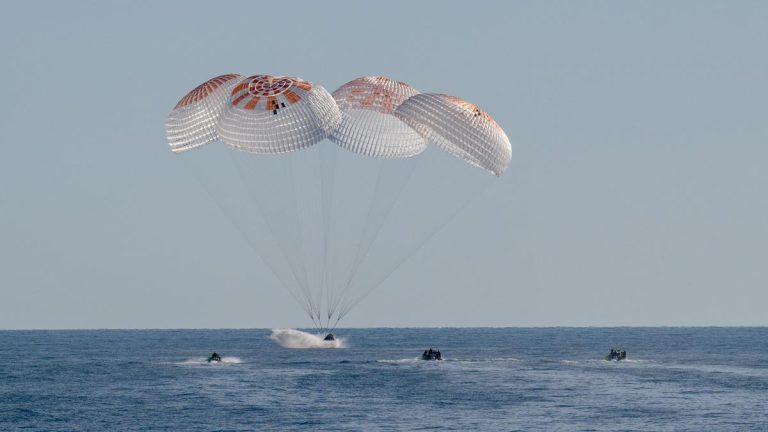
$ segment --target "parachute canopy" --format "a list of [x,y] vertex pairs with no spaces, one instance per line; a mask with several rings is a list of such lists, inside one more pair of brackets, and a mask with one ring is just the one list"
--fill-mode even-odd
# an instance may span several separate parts
[[333,96],[342,113],[342,122],[332,133],[330,139],[347,150],[373,157],[411,157],[423,152],[428,144],[421,135],[393,115],[394,111],[403,101],[419,93],[407,84],[379,76],[380,77],[362,77],[346,83],[334,92]]
[[220,115],[233,88],[243,77],[237,74],[228,74],[213,78],[200,85],[191,91],[180,100],[169,115],[166,124],[166,132],[168,142],[173,152],[183,152],[218,140],[217,126]]
[[409,98],[396,109],[394,115],[417,131],[430,142],[452,154],[463,159],[469,163],[487,170],[498,176],[506,169],[511,159],[511,145],[506,135],[499,125],[485,112],[475,105],[457,97],[440,94],[420,94]]
[[237,74],[228,74],[212,78],[194,89],[180,100],[167,119],[166,130],[168,142],[173,152],[182,152],[220,140],[233,148],[251,153],[278,154],[306,148],[328,138],[345,149],[368,156],[387,158],[405,158],[419,155],[431,143],[455,156],[499,176],[506,169],[511,159],[511,145],[505,133],[489,114],[473,104],[454,96],[431,93],[422,94],[407,84],[381,76],[358,78],[343,85],[331,95],[322,87],[294,77],[282,76],[256,75],[245,78]]
[[273,154],[285,153],[305,148],[315,144],[327,137],[339,124],[341,117],[338,107],[332,97],[322,86],[314,85],[299,78],[280,76],[256,75],[244,79],[233,88],[221,115],[218,125],[218,134],[226,144],[236,149],[252,153]]

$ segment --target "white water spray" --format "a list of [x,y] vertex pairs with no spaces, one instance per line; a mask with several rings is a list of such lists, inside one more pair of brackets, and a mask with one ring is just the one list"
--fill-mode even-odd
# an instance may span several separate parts
[[293,329],[272,329],[272,333],[269,337],[285,348],[299,349],[306,348],[346,348],[346,340],[340,338],[330,341],[324,340],[324,335],[317,335],[308,333]]
[[240,364],[242,360],[238,357],[230,356],[223,356],[221,362],[208,362],[206,357],[199,357],[191,358],[175,364],[182,365],[209,365],[232,364]]

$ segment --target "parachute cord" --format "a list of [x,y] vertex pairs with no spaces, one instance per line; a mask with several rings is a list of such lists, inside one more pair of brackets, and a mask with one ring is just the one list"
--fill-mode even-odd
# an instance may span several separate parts
[[333,327],[332,325],[331,327],[329,322],[329,333],[332,333],[336,328],[339,322],[338,318],[334,323]]
[[[289,254],[284,247],[278,240],[279,236],[273,225],[269,222],[269,218],[259,211],[259,215],[269,230],[275,240],[275,242],[280,248],[283,256],[288,264],[292,272],[297,285],[305,292],[309,289],[306,286],[306,281],[302,284],[301,278],[299,278],[300,272],[295,267],[294,260],[289,258]],[[246,187],[248,192],[248,196],[253,204],[260,210],[263,205],[263,203],[258,202],[256,195],[251,188],[250,183],[246,177],[242,167],[237,161],[230,151],[228,153],[232,162],[235,166],[239,175],[240,180]]]
[[303,301],[299,300],[295,294],[294,297],[311,318],[314,320],[314,315],[311,307],[311,303],[308,299],[309,295],[309,289],[305,280],[300,279],[301,272],[296,267],[295,260],[291,259],[284,245],[278,240],[279,238],[277,231],[260,209],[264,205],[257,200],[251,185],[246,176],[241,165],[233,155],[233,152],[227,151],[231,162],[237,168],[238,176],[248,192],[248,196],[253,204],[259,209],[258,214],[269,230],[279,248],[281,253],[288,264],[289,268],[296,283],[302,293]]
[[361,232],[360,238],[356,249],[355,258],[350,272],[347,276],[347,280],[344,287],[348,286],[350,281],[356,272],[360,264],[362,254],[361,252],[363,248],[363,243],[365,243],[365,235],[371,219],[374,208],[381,190],[382,174],[384,170],[384,161],[379,161],[379,168],[377,172],[377,178],[373,196],[371,200]]
[[[195,179],[206,193],[216,205],[219,210],[236,230],[238,231],[246,243],[257,256],[275,276],[279,282],[310,317],[312,316],[309,310],[299,297],[296,291],[281,277],[279,272],[275,268],[268,260],[263,257],[261,252],[255,246],[252,239],[247,235],[246,231],[240,224],[236,222],[235,218],[228,215],[226,210],[223,205],[215,195],[208,185],[207,186],[197,174],[193,174]],[[189,171],[196,172],[185,159],[181,158]]]
[[436,236],[440,232],[462,211],[471,203],[486,192],[491,183],[492,178],[489,178],[482,186],[478,192],[470,197],[460,206],[450,214],[449,218],[443,222],[434,230],[415,248],[408,253],[388,272],[377,282],[372,285],[371,288],[362,293],[357,299],[353,300],[344,308],[339,313],[339,320],[344,317],[347,313],[387,280],[409,259],[420,250]]
[[319,177],[320,188],[317,201],[320,213],[320,219],[322,231],[322,244],[320,252],[321,257],[315,257],[317,262],[322,262],[319,276],[317,293],[319,318],[322,326],[323,318],[323,311],[327,309],[327,300],[325,300],[325,293],[327,290],[326,276],[328,243],[328,236],[326,232],[326,222],[328,218],[326,215],[326,206],[323,201],[325,196],[324,190],[326,186],[323,176],[321,147],[314,149],[317,153],[314,166],[315,170],[315,177]]
[[376,180],[373,197],[371,199],[364,223],[361,229],[360,239],[359,239],[355,254],[353,263],[347,275],[347,279],[345,283],[345,287],[334,300],[333,304],[329,311],[329,315],[333,315],[346,292],[346,288],[349,284],[352,275],[356,272],[363,247],[366,232],[371,219],[371,215],[381,189],[382,174],[384,169],[384,161],[379,161]]
[[324,290],[327,318],[327,325],[330,325],[331,315],[330,311],[331,295],[329,281],[329,254],[330,226],[331,222],[330,213],[333,207],[335,180],[336,151],[331,151],[332,158],[330,170],[327,169],[323,151],[323,147],[318,147],[320,176],[321,184],[321,202],[323,230],[323,260],[321,296]]
[[331,332],[335,330],[337,327],[342,317],[339,315],[337,315],[336,319],[333,325],[330,330]]
[[314,328],[317,333],[323,333],[326,331],[324,325],[323,327],[322,323],[316,323],[313,318],[313,324]]
[[394,199],[388,205],[374,230],[373,235],[367,243],[363,254],[357,256],[356,264],[349,276],[342,292],[339,297],[339,301],[344,298],[352,287],[361,265],[367,257],[373,245],[378,238],[391,212],[402,198],[404,192],[411,181],[417,166],[420,166],[424,158],[419,158],[417,162],[406,165],[410,168],[404,181],[398,190]]
[[377,225],[375,226],[373,235],[366,245],[365,250],[362,255],[358,255],[353,270],[350,274],[340,297],[344,298],[352,286],[352,283],[357,275],[361,265],[366,259],[373,245],[378,238],[391,212],[402,197],[403,192],[410,183],[417,164],[410,164],[411,167],[408,173],[405,181],[398,190],[394,200],[389,203]]
[[293,163],[293,158],[288,157],[289,163],[285,163],[285,158],[281,158],[286,166],[285,171],[288,175],[293,193],[294,214],[296,218],[296,224],[297,240],[300,246],[300,255],[297,260],[297,262],[303,272],[303,278],[307,300],[313,312],[313,320],[315,315],[319,318],[319,312],[316,307],[309,285],[309,280],[308,271],[305,264],[307,259],[306,249],[304,246],[304,239],[302,227],[301,217],[303,213],[299,213],[299,208]]

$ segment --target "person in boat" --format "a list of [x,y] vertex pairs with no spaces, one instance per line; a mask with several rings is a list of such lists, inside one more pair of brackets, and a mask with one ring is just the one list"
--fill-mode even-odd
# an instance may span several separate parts
[[442,360],[442,358],[441,354],[439,350],[434,350],[430,347],[429,349],[424,351],[422,358],[424,360]]
[[336,339],[335,335],[333,333],[329,333],[325,336],[324,341],[335,341]]
[[620,348],[612,348],[609,355],[607,356],[607,360],[616,360],[618,361],[626,359],[626,351]]
[[221,356],[215,352],[207,359],[208,364],[209,363],[214,362],[221,362],[222,360]]

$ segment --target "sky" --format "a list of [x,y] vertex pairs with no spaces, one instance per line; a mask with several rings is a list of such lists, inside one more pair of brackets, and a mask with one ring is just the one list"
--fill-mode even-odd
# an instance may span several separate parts
[[656,1],[342,2],[45,2],[5,3],[0,21],[0,131],[0,329],[308,327],[309,321],[291,295],[275,284],[274,277],[165,141],[164,118],[187,91],[213,76],[228,73],[297,75],[332,90],[358,76],[383,75],[407,82],[419,90],[455,94],[481,106],[504,128],[514,148],[510,168],[423,246],[343,320],[346,327],[768,325],[768,228],[768,120],[768,25],[768,3],[757,1]]

